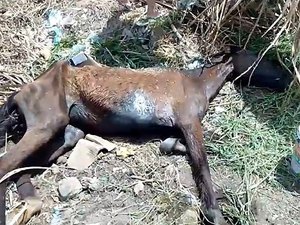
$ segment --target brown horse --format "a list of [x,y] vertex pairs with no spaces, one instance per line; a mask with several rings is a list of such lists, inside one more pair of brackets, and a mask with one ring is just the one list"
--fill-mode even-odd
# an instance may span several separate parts
[[[203,142],[203,132],[201,123],[210,102],[217,94],[227,80],[232,80],[246,69],[248,65],[255,61],[257,56],[244,51],[234,51],[227,56],[227,63],[223,59],[215,65],[193,70],[135,70],[120,68],[113,68],[101,65],[86,55],[81,55],[87,59],[75,66],[67,60],[57,62],[53,65],[32,83],[24,85],[19,92],[13,94],[0,109],[0,148],[4,145],[6,132],[14,138],[20,135],[20,140],[14,140],[17,144],[8,150],[6,154],[0,158],[0,178],[8,172],[21,166],[48,165],[74,146],[80,138],[84,137],[84,132],[91,132],[100,135],[135,135],[143,133],[148,134],[152,133],[159,134],[166,139],[161,145],[165,152],[185,148],[176,138],[167,138],[171,135],[182,138],[187,146],[192,163],[192,168],[195,181],[202,196],[208,219],[216,224],[226,224],[219,209],[215,194],[213,190],[209,168]],[[278,90],[284,90],[287,86],[289,79],[281,69],[268,61],[264,60],[253,73],[254,80],[251,84],[256,86],[267,87]],[[36,212],[41,209],[41,200],[36,196],[29,174],[24,173],[14,177],[20,197],[26,201],[30,207],[22,222],[26,222]],[[0,225],[5,224],[5,183],[0,187]],[[246,77],[241,77],[242,82],[249,79],[250,74],[246,72]],[[232,63],[228,56],[232,56]],[[233,70],[233,76],[229,76]]]
[[[17,144],[8,150],[0,159],[0,178],[12,170],[22,166],[27,163],[36,165],[44,162],[38,157],[39,161],[29,160],[37,154],[45,156],[47,162],[54,160],[68,149],[76,144],[78,140],[84,136],[84,132],[90,132],[101,135],[134,135],[142,133],[147,133],[177,134],[184,137],[191,157],[193,174],[198,188],[202,195],[208,218],[216,224],[226,224],[218,205],[212,183],[206,154],[203,141],[203,131],[201,123],[210,102],[216,95],[233,69],[233,65],[229,59],[209,68],[205,68],[196,75],[191,75],[186,72],[168,69],[164,70],[135,70],[102,66],[86,55],[81,55],[89,58],[80,66],[74,67],[67,61],[58,61],[33,82],[25,85],[3,105],[1,111],[3,115],[1,130],[14,133],[20,123],[26,126],[25,133]],[[24,174],[17,182],[18,190],[21,197],[30,203],[31,199],[35,199],[34,189],[29,180],[28,175]],[[63,144],[51,154],[43,147],[55,140],[57,134],[63,136]],[[5,184],[3,183],[1,189],[1,213],[0,218],[1,224],[5,224],[4,209],[5,205],[4,196]],[[33,212],[28,212],[29,219]],[[15,130],[8,129],[14,127]]]

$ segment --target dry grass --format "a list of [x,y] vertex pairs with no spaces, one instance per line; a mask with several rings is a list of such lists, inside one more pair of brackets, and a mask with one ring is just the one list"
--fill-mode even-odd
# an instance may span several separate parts
[[[139,9],[113,22],[114,27],[104,28],[113,14],[110,9],[115,9],[116,1],[33,1],[24,0],[20,1],[0,1],[0,102],[3,102],[8,95],[22,84],[31,81],[54,60],[67,57],[73,44],[82,43],[92,30],[100,33],[102,38],[100,42],[90,47],[91,52],[99,61],[108,65],[138,68],[153,66],[161,66],[186,67],[195,61],[201,64],[203,57],[219,51],[226,44],[235,43],[250,49],[272,59],[276,58],[298,78],[300,42],[299,1],[278,0],[271,3],[266,1],[216,0],[200,1],[200,6],[190,11],[180,10],[154,21],[143,21]],[[227,85],[212,104],[204,122],[207,132],[206,140],[215,183],[223,189],[227,201],[223,202],[222,207],[232,224],[250,225],[261,217],[254,206],[257,199],[264,200],[269,209],[262,212],[278,224],[299,224],[299,220],[286,218],[297,218],[298,206],[293,208],[294,212],[289,212],[289,208],[298,203],[293,188],[295,177],[289,174],[288,162],[292,147],[294,129],[300,121],[299,114],[297,87],[293,87],[288,93],[280,94],[268,93],[252,90],[236,91],[232,85]],[[60,167],[58,172],[48,171],[36,180],[37,186],[41,187],[44,202],[48,202],[42,215],[30,224],[49,224],[52,216],[52,208],[57,205],[67,208],[74,208],[72,218],[85,218],[78,205],[79,201],[88,208],[90,202],[99,207],[94,213],[104,215],[101,200],[108,193],[115,197],[124,192],[126,196],[139,206],[126,211],[132,219],[132,224],[178,224],[180,213],[190,207],[197,207],[198,201],[187,202],[186,198],[194,195],[192,191],[181,184],[181,178],[187,175],[178,171],[187,165],[182,157],[165,157],[160,155],[155,144],[149,143],[140,147],[118,143],[126,147],[143,148],[144,153],[138,151],[137,155],[127,160],[120,160],[111,155],[103,156],[91,170],[82,174],[75,174]],[[97,176],[105,184],[101,191],[61,204],[57,199],[56,182],[64,176]],[[65,31],[63,39],[58,46],[53,47],[44,23],[46,14],[49,9],[59,9],[78,21]],[[137,199],[131,194],[132,183],[140,179],[148,186],[147,198]],[[133,172],[135,177],[126,177],[126,173],[111,173],[116,164]],[[43,56],[46,48],[50,48],[51,57],[46,60]],[[176,8],[176,1],[163,1],[172,7],[163,9]],[[111,205],[112,210],[121,210],[115,205]],[[11,202],[10,206],[15,205],[15,196]],[[276,204],[279,198],[282,205]]]

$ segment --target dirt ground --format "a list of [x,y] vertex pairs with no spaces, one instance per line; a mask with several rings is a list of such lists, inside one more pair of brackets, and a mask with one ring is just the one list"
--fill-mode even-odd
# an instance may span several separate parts
[[[176,155],[166,156],[159,151],[159,141],[155,140],[145,143],[132,144],[125,140],[115,139],[109,139],[120,147],[134,150],[134,155],[124,158],[116,156],[115,151],[108,153],[100,153],[98,160],[91,165],[87,170],[80,172],[65,168],[66,159],[70,153],[60,158],[59,162],[41,174],[32,179],[37,190],[43,201],[43,208],[41,214],[34,216],[28,224],[35,225],[49,224],[53,225],[74,224],[98,225],[145,224],[161,225],[182,224],[193,224],[195,214],[190,212],[197,212],[200,204],[188,161],[185,156]],[[244,190],[245,176],[232,170],[230,166],[207,147],[211,166],[213,179],[216,189],[220,190],[220,197],[223,209],[231,224],[284,225],[293,225],[300,224],[300,214],[299,195],[296,191],[281,188],[259,178],[248,184],[248,189]],[[118,29],[122,30],[121,23],[110,21],[108,28],[107,23],[118,6],[115,0],[82,0],[71,2],[49,1],[41,7],[40,1],[33,1],[36,7],[25,13],[26,9],[20,6],[6,7],[7,2],[3,2],[4,8],[11,10],[15,8],[16,12],[8,11],[0,12],[0,17],[4,21],[6,17],[11,19],[14,12],[13,20],[27,20],[25,15],[34,14],[40,11],[38,15],[50,8],[54,8],[60,10],[74,20],[68,32],[76,34],[84,39],[93,31],[100,33],[105,37],[112,31]],[[1,33],[2,50],[6,55],[1,54],[0,79],[4,81],[8,72],[36,75],[46,67],[46,62],[40,54],[49,43],[49,37],[43,24],[44,16],[40,16],[34,25],[39,28],[40,32],[31,34],[28,26],[20,27],[19,33]],[[58,182],[64,178],[74,176],[78,178],[84,187],[83,191],[70,200],[61,201],[58,196]],[[218,141],[219,137],[215,135],[217,128],[212,121],[218,116],[217,106],[222,102],[222,97],[218,97],[212,104],[204,123],[206,130],[205,134],[207,143]],[[9,210],[18,203],[18,198],[14,185],[11,185],[8,192]],[[23,54],[14,60],[14,52],[18,52],[18,45],[28,45],[29,54]],[[139,195],[134,194],[134,186],[141,181],[144,185],[144,191]],[[222,94],[239,94],[229,83],[224,89]],[[91,187],[87,183],[91,178],[95,178],[97,185]],[[30,81],[30,76],[22,81],[7,81],[7,84]],[[145,10],[145,6],[138,6],[137,15]],[[256,218],[256,222],[249,223],[249,214]],[[23,37],[34,40],[34,45]],[[26,1],[20,1],[19,5],[26,4]],[[14,45],[8,46],[9,41],[13,41]],[[2,91],[2,100],[7,91]],[[18,18],[17,10],[20,14],[23,18]],[[193,215],[188,219],[188,212]],[[21,56],[22,60],[17,60]]]

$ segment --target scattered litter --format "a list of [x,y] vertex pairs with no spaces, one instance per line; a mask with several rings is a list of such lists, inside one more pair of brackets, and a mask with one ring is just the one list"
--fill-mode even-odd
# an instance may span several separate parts
[[18,225],[25,224],[30,220],[32,216],[39,212],[42,208],[42,201],[38,198],[34,198],[27,198],[27,200],[23,201],[15,207],[9,212],[7,216],[8,218],[8,225]]
[[[63,38],[64,28],[69,27],[75,24],[76,23],[70,15],[66,16],[62,16],[64,15],[59,11],[53,9],[49,11],[47,19],[45,22],[46,31],[51,34],[52,38],[52,41],[51,46],[54,45],[54,46],[59,44]],[[89,53],[91,49],[91,44],[100,43],[101,43],[102,40],[93,30],[84,41],[83,39],[82,42],[76,44],[69,49],[62,55],[62,59],[63,58],[67,56],[78,54],[80,52],[85,51]],[[49,51],[43,49],[41,52],[41,54],[46,60],[50,58],[51,54],[51,50],[49,55]]]
[[200,5],[199,6],[199,1],[197,0],[180,0],[178,6],[179,9],[186,10],[191,10],[192,6],[195,6],[199,7]]
[[126,158],[135,154],[135,151],[132,149],[124,147],[120,147],[116,152],[116,154],[119,158],[120,157]]
[[204,63],[199,60],[195,60],[191,63],[190,63],[185,67],[188,69],[192,69],[190,70],[198,68],[203,67]]
[[149,50],[149,46],[147,45],[142,45],[142,48],[146,50]]
[[110,152],[116,148],[116,145],[113,143],[100,137],[95,135],[87,134],[85,138],[86,139],[90,141],[94,142],[101,145],[103,148],[104,149],[105,149]]
[[67,167],[70,168],[78,170],[82,170],[86,169],[95,161],[96,161],[98,153],[104,148],[103,146],[95,143],[88,140],[82,139],[80,139],[74,148],[67,161]]
[[53,212],[53,217],[51,221],[51,224],[49,225],[61,225],[62,223],[62,217],[61,213],[60,208],[56,207],[54,207]]
[[86,37],[86,41],[90,42],[91,44],[100,43],[101,43],[102,40],[99,36],[99,35],[94,32],[91,32],[87,38]]
[[62,38],[63,34],[63,27],[70,26],[76,22],[69,16],[63,17],[61,12],[53,9],[49,11],[48,16],[46,23],[46,27],[50,30],[49,31],[53,33],[53,44],[55,45],[59,44]]
[[55,164],[54,163],[51,167],[51,171],[55,176],[55,174],[59,174],[60,172],[59,166]]
[[61,12],[57,10],[52,9],[48,14],[48,20],[47,18],[48,25],[49,27],[58,26],[59,26],[63,19]]
[[87,55],[81,52],[81,53],[78,54],[74,56],[70,59],[70,63],[71,62],[73,66],[77,66],[87,61],[88,60]]
[[134,187],[134,192],[136,196],[141,196],[139,195],[143,194],[144,190],[144,185],[142,181],[138,181],[136,185]]
[[40,55],[46,60],[50,59],[51,55],[51,51],[50,47],[46,47],[44,48],[40,51]]
[[66,200],[71,198],[75,196],[82,191],[82,186],[79,180],[75,177],[69,177],[59,181],[58,186],[58,190],[61,200]]
[[124,174],[130,171],[126,168],[118,167],[114,167],[113,169],[113,173],[115,173],[120,172]]
[[72,46],[71,50],[71,54],[77,54],[83,51],[85,51],[86,47],[85,45],[81,44],[77,44],[73,46]]
[[23,221],[22,217],[23,218],[26,211],[26,207],[25,202],[23,202],[19,204],[18,205],[8,212],[7,218],[8,222],[9,225],[19,225]]
[[53,9],[49,11],[48,16],[46,23],[46,26],[51,27],[59,27],[70,26],[74,24],[75,22],[71,16],[69,15],[65,16],[64,17],[60,11]]

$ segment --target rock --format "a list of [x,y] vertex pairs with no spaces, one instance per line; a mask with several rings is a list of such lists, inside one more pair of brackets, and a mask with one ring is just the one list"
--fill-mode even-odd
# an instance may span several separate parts
[[98,190],[101,186],[101,183],[97,177],[89,178],[91,177],[85,177],[81,180],[83,181],[85,185],[84,186],[89,189],[93,191],[94,191]]
[[78,170],[82,170],[86,169],[95,161],[96,161],[98,153],[104,148],[100,145],[90,141],[84,139],[80,139],[76,145],[67,161],[67,167]]
[[100,137],[95,135],[87,134],[85,138],[86,139],[90,141],[94,142],[100,145],[105,149],[110,152],[111,151],[115,149],[116,147],[116,145],[111,142]]
[[79,180],[75,177],[69,177],[59,181],[58,185],[58,189],[59,195],[61,200],[66,200],[71,198],[75,196],[82,191],[82,186]]
[[180,217],[178,221],[178,224],[187,225],[198,225],[198,215],[197,211],[196,211],[192,209],[187,209]]
[[59,169],[58,165],[54,164],[51,166],[52,173],[55,175],[60,173],[60,169]]
[[136,196],[141,196],[139,195],[143,194],[144,190],[144,185],[142,181],[138,181],[136,185],[134,187],[134,192]]

